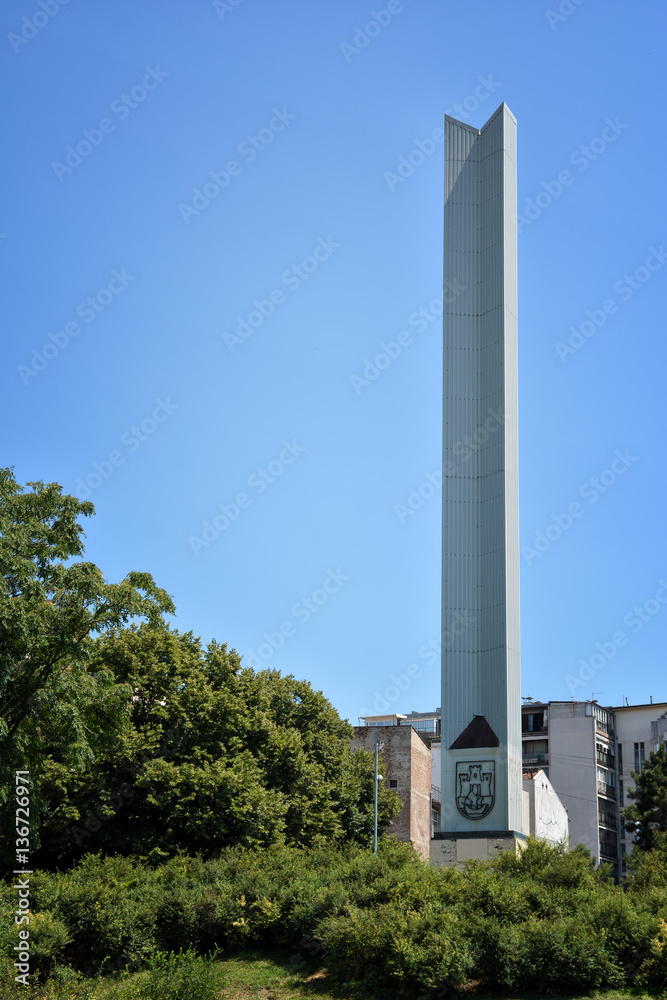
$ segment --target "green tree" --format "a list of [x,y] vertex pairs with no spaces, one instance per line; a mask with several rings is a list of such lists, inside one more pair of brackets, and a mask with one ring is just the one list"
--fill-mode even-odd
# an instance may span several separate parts
[[[119,584],[106,583],[99,568],[92,563],[71,560],[83,553],[83,531],[77,519],[94,514],[93,504],[62,493],[62,488],[56,483],[30,482],[25,488],[17,483],[12,469],[0,469],[0,801],[7,803],[7,787],[14,787],[13,770],[39,767],[44,741],[62,741],[70,761],[91,759],[91,745],[117,724],[118,712],[126,712],[126,701],[107,670],[94,675],[87,667],[92,637],[139,617],[158,624],[163,612],[174,612],[170,596],[156,586],[150,574],[131,572]],[[40,801],[31,802],[32,810],[39,812]]]
[[652,751],[639,773],[631,772],[631,776],[635,782],[635,789],[628,789],[628,796],[634,801],[622,813],[625,824],[628,830],[635,833],[635,843],[640,850],[649,851],[658,848],[667,850],[667,753],[665,744],[660,744],[658,751]]
[[[96,759],[75,769],[54,741],[46,743],[41,792],[48,805],[43,850],[36,862],[54,866],[68,864],[84,850],[163,857],[181,850],[212,857],[230,843],[258,846],[284,843],[296,846],[350,840],[369,845],[372,833],[373,765],[371,754],[350,749],[351,728],[321,694],[305,683],[269,670],[258,672],[241,667],[239,655],[214,641],[205,651],[192,633],[181,634],[169,628],[144,625],[111,631],[94,642],[89,667],[100,676],[112,676],[127,700],[127,716],[106,739],[98,738]],[[380,823],[387,824],[401,805],[395,793],[381,790]]]

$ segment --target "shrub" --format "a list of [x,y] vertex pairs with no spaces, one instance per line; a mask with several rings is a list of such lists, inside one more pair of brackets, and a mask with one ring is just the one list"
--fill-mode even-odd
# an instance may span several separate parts
[[46,982],[40,985],[31,975],[28,986],[15,982],[16,970],[9,959],[0,960],[0,995],[3,1000],[93,1000],[95,993],[95,982],[86,979],[79,973],[67,966],[60,966],[53,971]]
[[315,934],[324,947],[326,966],[336,979],[347,982],[358,981],[373,985],[395,986],[404,991],[461,985],[467,981],[473,965],[470,947],[463,934],[463,925],[452,915],[429,905],[418,912],[404,910],[392,903],[373,909],[351,909],[347,916],[329,918],[321,923]]
[[215,1000],[221,985],[220,975],[212,959],[198,956],[193,949],[178,954],[174,953],[157,952],[149,961],[147,978],[137,988],[129,993],[130,998],[133,992],[137,1000]]
[[507,989],[587,990],[605,985],[620,985],[624,977],[605,949],[604,937],[576,917],[562,917],[551,921],[531,919],[522,924],[510,925],[497,923],[487,937],[490,948],[484,963],[484,974],[490,984],[496,984]]
[[651,941],[650,954],[643,962],[636,978],[636,984],[641,987],[665,989],[667,985],[667,921],[660,919],[657,936]]

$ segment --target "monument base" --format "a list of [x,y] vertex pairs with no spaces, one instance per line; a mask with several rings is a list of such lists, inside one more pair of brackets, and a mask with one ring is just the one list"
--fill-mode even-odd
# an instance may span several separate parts
[[473,859],[483,861],[492,860],[499,851],[512,851],[517,854],[526,847],[526,836],[514,831],[484,831],[483,833],[469,832],[438,832],[430,842],[430,862],[436,866],[462,866],[465,861]]

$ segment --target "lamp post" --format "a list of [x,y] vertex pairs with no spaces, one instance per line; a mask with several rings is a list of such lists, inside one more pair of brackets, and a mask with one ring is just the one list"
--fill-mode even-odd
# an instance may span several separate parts
[[378,774],[379,752],[384,746],[384,741],[376,740],[374,746],[375,755],[374,778],[374,830],[373,853],[377,855],[378,835],[378,782],[382,780],[382,776]]

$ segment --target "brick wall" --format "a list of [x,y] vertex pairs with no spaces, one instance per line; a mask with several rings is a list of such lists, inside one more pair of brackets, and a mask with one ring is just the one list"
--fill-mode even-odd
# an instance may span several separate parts
[[355,727],[352,747],[363,747],[372,752],[377,739],[384,741],[384,749],[380,752],[385,764],[381,771],[385,784],[389,789],[391,780],[397,781],[396,791],[404,803],[402,810],[387,828],[387,833],[394,835],[400,840],[412,843],[423,858],[428,860],[430,851],[430,802],[431,780],[431,751],[410,725],[384,727]]

